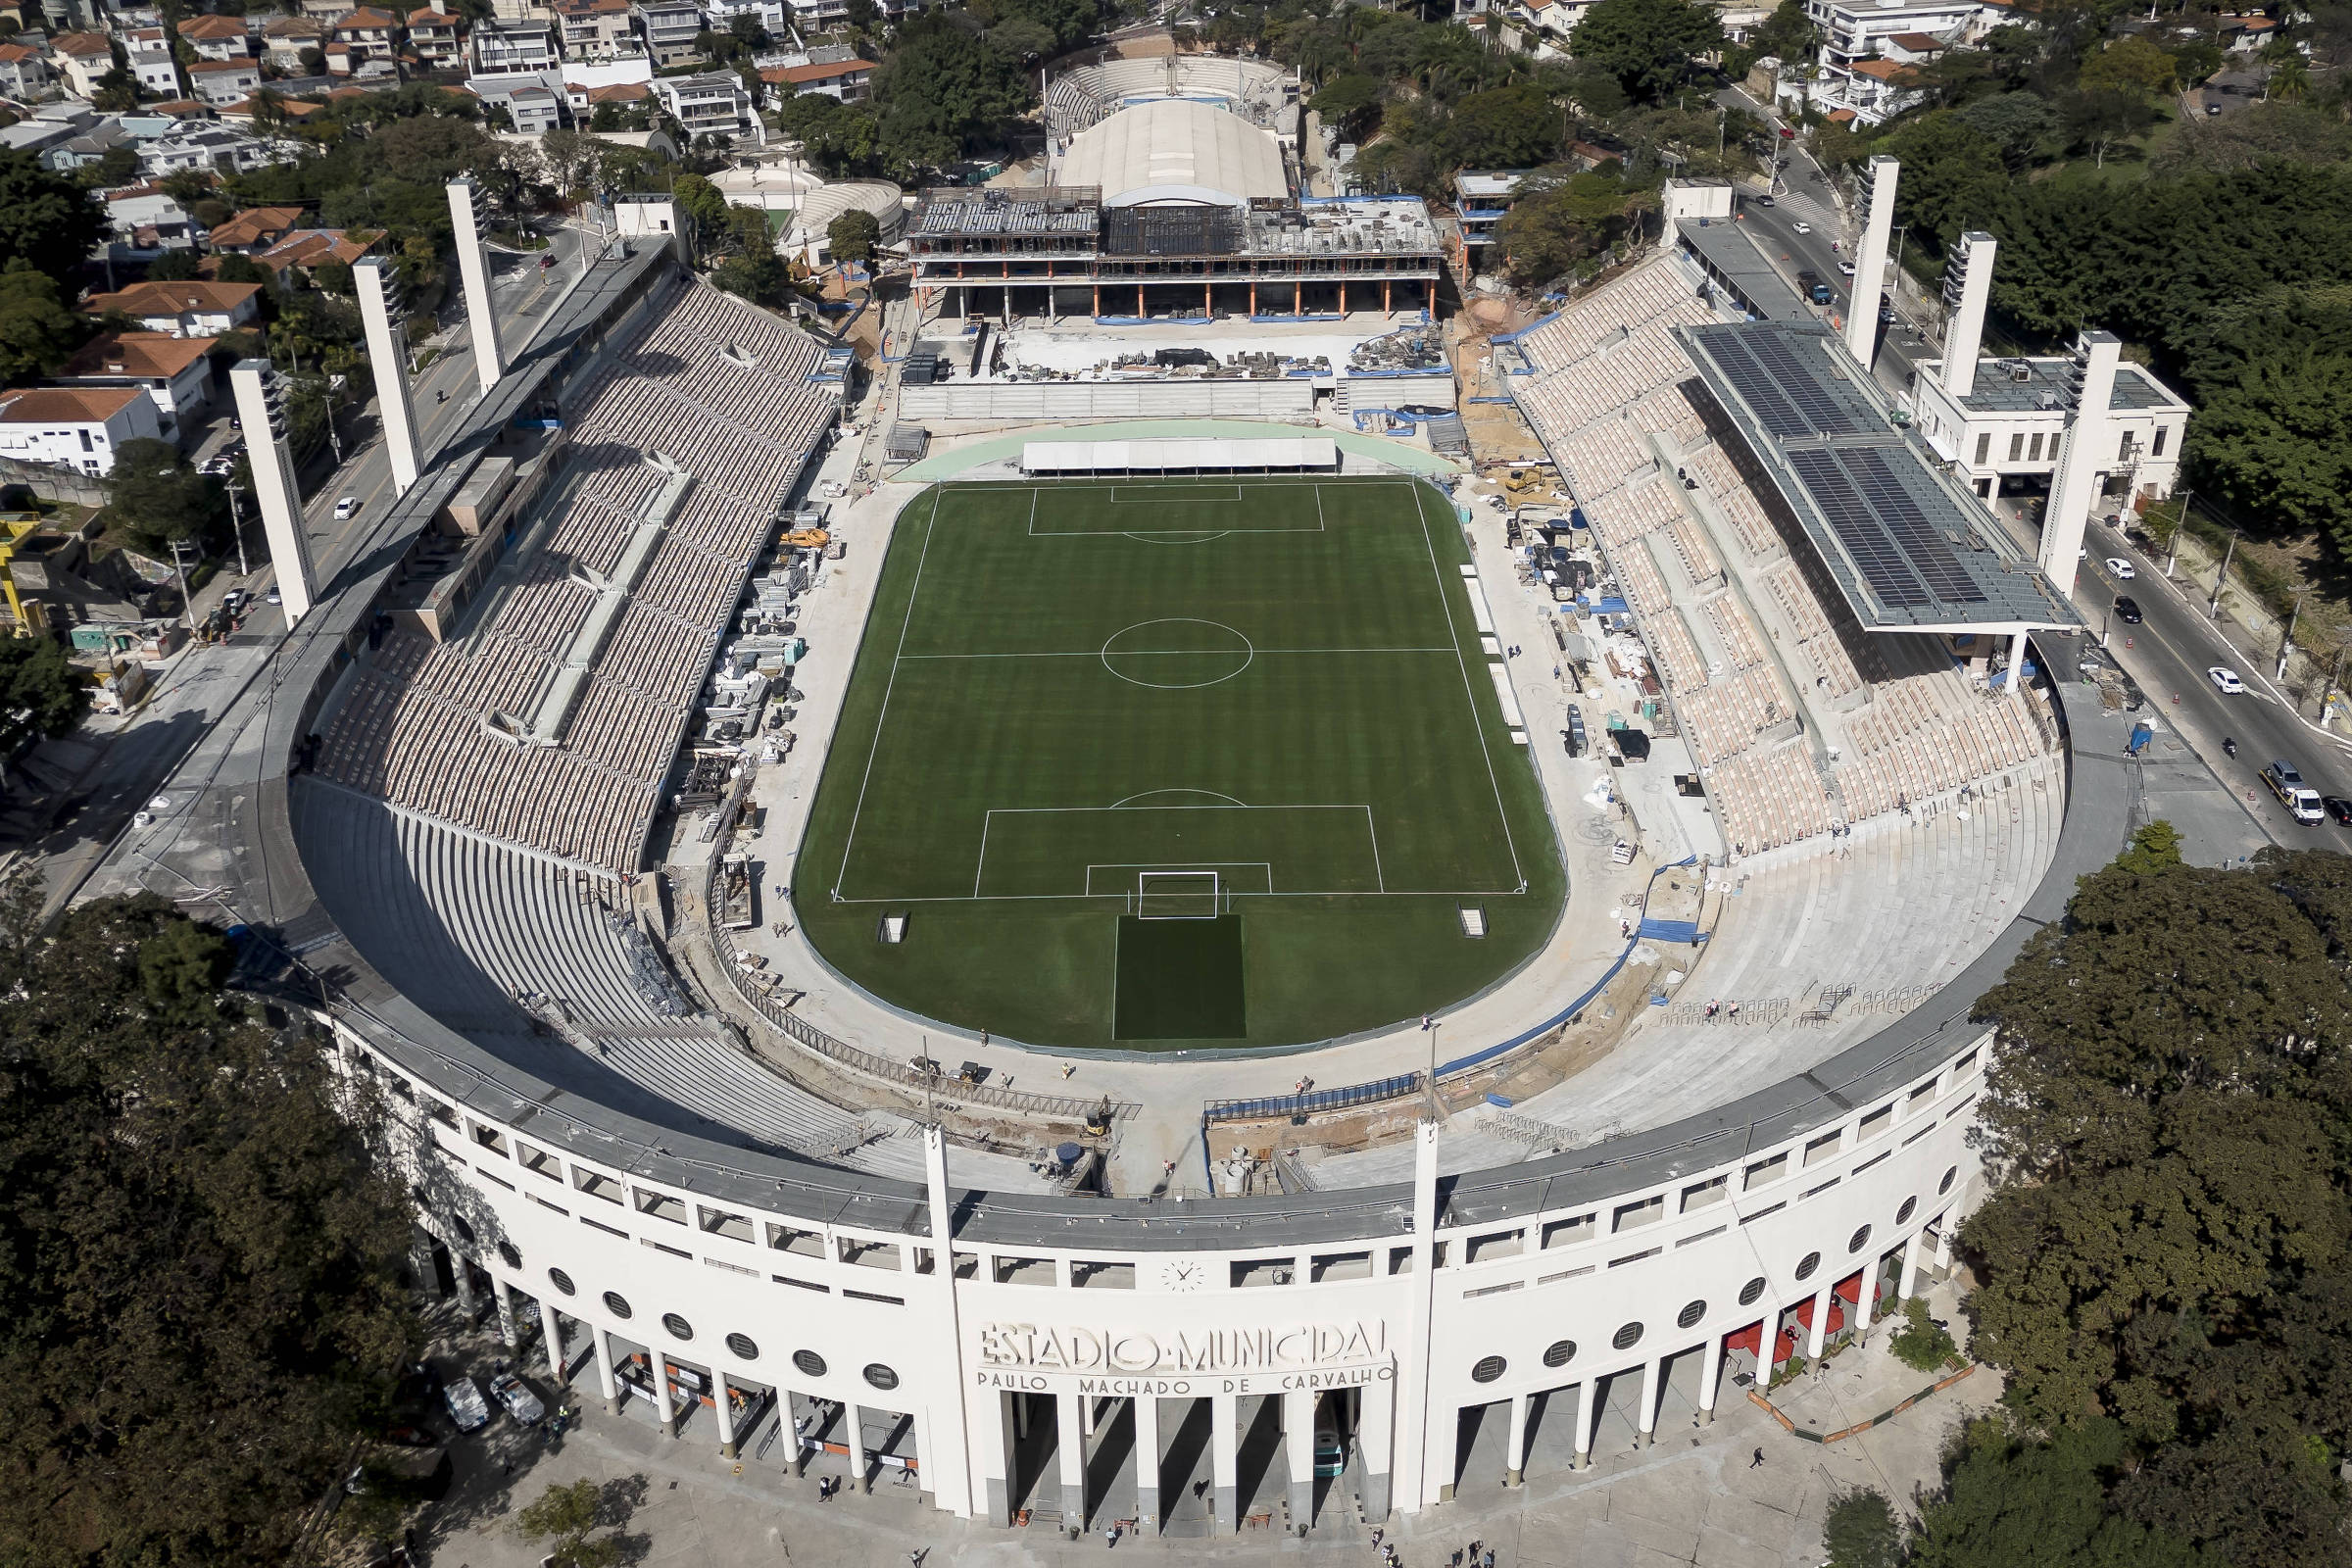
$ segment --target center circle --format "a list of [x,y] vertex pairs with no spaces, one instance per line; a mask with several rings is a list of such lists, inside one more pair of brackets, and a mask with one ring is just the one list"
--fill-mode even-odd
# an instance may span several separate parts
[[1244,634],[1219,622],[1181,617],[1152,620],[1131,625],[1112,635],[1101,648],[1102,661],[1114,677],[1151,689],[1177,690],[1209,686],[1236,677],[1253,661],[1255,648]]

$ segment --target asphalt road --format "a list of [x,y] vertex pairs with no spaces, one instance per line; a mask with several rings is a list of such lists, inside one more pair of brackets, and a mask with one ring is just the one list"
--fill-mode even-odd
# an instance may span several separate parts
[[[2295,712],[2270,679],[2277,666],[2278,648],[2250,646],[2243,627],[2229,621],[2218,627],[2206,617],[2206,593],[2185,579],[2166,582],[2163,560],[2127,543],[2117,530],[2094,520],[2084,538],[2090,554],[2079,570],[2075,599],[2092,632],[2082,644],[2095,648],[2102,628],[2106,634],[2106,655],[2139,684],[2163,723],[2167,721],[2249,809],[2258,824],[2276,842],[2289,846],[2352,847],[2352,830],[2330,821],[2317,828],[2295,822],[2258,777],[2272,760],[2287,760],[2321,795],[2352,799],[2352,745],[2321,731]],[[2233,670],[2248,689],[2241,695],[2225,696],[2205,673],[2216,664]],[[2145,619],[2136,626],[2112,619],[2113,600],[2121,592],[2134,599]],[[2123,559],[2135,569],[2132,580],[2123,581],[2105,565],[2108,558]],[[2230,758],[2220,745],[2225,736],[2236,741],[2237,757]]]

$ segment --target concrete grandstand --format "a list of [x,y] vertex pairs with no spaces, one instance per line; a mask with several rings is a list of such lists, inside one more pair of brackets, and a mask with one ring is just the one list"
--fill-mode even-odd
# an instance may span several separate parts
[[[1564,847],[1568,912],[1525,967],[1453,1007],[1298,1053],[1141,1062],[1114,1052],[1051,1054],[898,1011],[840,979],[795,930],[795,855],[901,511],[920,485],[857,474],[900,389],[886,382],[844,441],[838,361],[820,341],[693,280],[666,240],[644,235],[593,264],[442,450],[166,790],[170,808],[120,844],[92,891],[157,890],[243,928],[242,981],[318,1020],[355,1080],[378,1087],[418,1204],[417,1263],[493,1299],[511,1344],[536,1325],[546,1375],[719,1451],[760,1487],[815,1464],[864,1485],[896,1469],[945,1515],[1199,1535],[1431,1513],[1479,1484],[1520,1484],[1548,1423],[1561,1466],[1654,1440],[1664,1410],[1711,1420],[1726,1385],[1861,1329],[1950,1266],[1952,1230],[1983,1188],[1970,1129],[1988,1042],[1973,1004],[2126,831],[2132,767],[2095,696],[2028,676],[2028,642],[2072,624],[2032,564],[1966,537],[1924,540],[1832,514],[1815,452],[1932,507],[1939,482],[1827,341],[1753,320],[1680,254],[1643,259],[1498,349],[1609,579],[1576,623],[1608,642],[1592,689],[1655,719],[1650,774],[1542,743],[1521,750]],[[915,213],[917,278],[933,309],[1040,288],[1075,307],[1118,254],[1105,193],[933,193]],[[1490,654],[1536,739],[1585,692],[1501,649],[1566,647],[1551,595],[1516,581],[1504,515],[1455,480]],[[1279,73],[1136,61],[1048,90],[1056,129],[1081,142],[1130,98],[1197,99],[1252,133],[1289,104]],[[1353,255],[1311,245],[1313,206],[1259,207],[1243,194],[1137,213],[1280,228],[1301,247],[1198,257],[1207,266]],[[710,725],[718,686],[742,683],[747,624],[797,647],[732,740]],[[1024,441],[943,440],[921,478],[1016,478]],[[1438,464],[1332,421],[1342,472]],[[1236,302],[1245,273],[1165,285],[1167,309]],[[813,554],[778,542],[832,483],[845,490]],[[1178,423],[1050,429],[1066,442],[1183,438]],[[1845,421],[1818,441],[1770,427],[1775,399]],[[1213,429],[1234,440],[1300,436],[1297,423]],[[758,721],[789,707],[790,746]]]

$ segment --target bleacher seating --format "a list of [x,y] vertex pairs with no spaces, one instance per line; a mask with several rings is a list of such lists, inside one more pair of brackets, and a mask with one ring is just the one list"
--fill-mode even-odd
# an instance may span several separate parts
[[[1825,607],[1728,453],[1713,442],[1686,388],[1696,372],[1670,334],[1674,325],[1712,318],[1671,257],[1642,264],[1522,333],[1517,340],[1535,373],[1511,378],[1513,396],[1564,472],[1602,544],[1719,811],[1727,842],[1747,855],[1778,848],[1983,780],[2041,752],[2034,728],[2011,702],[1975,691],[1933,638],[1906,638],[1899,659],[1860,629],[1842,602]],[[1678,469],[1711,502],[1715,521],[1686,490]],[[1728,591],[1725,568],[1744,586],[1744,595]]]
[[[456,639],[437,645],[413,631],[395,631],[350,675],[325,727],[318,768],[329,779],[469,829],[603,869],[634,869],[676,747],[776,509],[838,410],[834,388],[809,380],[824,363],[814,340],[741,301],[697,284],[680,290],[573,404],[555,515],[537,523]],[[602,594],[623,587],[630,597],[611,622],[589,679],[553,745],[532,742],[561,664],[586,651],[574,647]],[[693,481],[632,585],[612,580],[679,468]]]

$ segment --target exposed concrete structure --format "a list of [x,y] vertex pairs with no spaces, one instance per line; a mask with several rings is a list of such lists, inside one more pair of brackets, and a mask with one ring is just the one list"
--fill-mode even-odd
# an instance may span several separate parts
[[1873,359],[1878,325],[1878,295],[1884,284],[1899,166],[1897,159],[1876,155],[1869,161],[1862,197],[1864,205],[1862,234],[1856,248],[1855,270],[1843,339],[1857,363],[1868,368]]
[[1968,230],[1951,253],[1943,288],[1944,301],[1951,314],[1947,329],[1941,385],[1952,397],[1963,400],[1973,393],[1997,242],[1989,233]]
[[477,184],[469,177],[452,181],[447,187],[464,290],[472,331],[477,379],[484,393],[495,386],[505,371],[507,364],[491,291],[489,263],[483,237],[484,222],[480,208],[481,197]]
[[387,453],[396,492],[404,493],[417,480],[422,465],[408,374],[409,351],[402,319],[401,285],[389,258],[368,257],[353,267],[370,364],[374,367],[378,404],[383,422]]
[[256,496],[289,629],[300,621],[315,603],[317,573],[301,510],[299,488],[285,441],[285,417],[274,370],[268,360],[248,359],[231,368],[231,383],[239,417],[247,438]]
[[2121,347],[2120,338],[2101,329],[2082,332],[2062,375],[2073,414],[2064,438],[2064,449],[2042,527],[2040,564],[2070,594],[2075,581],[2087,517],[2110,468],[2128,460],[2117,452],[2111,408]]

